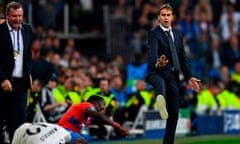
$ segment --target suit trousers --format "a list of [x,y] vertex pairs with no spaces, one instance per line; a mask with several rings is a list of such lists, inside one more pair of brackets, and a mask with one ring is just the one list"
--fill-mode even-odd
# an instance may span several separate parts
[[159,74],[151,74],[149,77],[149,83],[153,86],[155,94],[154,93],[155,97],[160,94],[164,96],[166,100],[167,111],[168,111],[169,116],[167,120],[165,133],[163,141],[163,144],[174,144],[174,140],[176,129],[178,119],[179,103],[179,85],[180,87],[179,78],[179,73],[175,71],[170,73],[169,77],[163,77]]
[[[19,126],[25,122],[26,122],[27,118],[26,119],[27,113],[26,111],[27,107],[27,90],[23,80],[21,79],[12,79],[11,81],[13,89],[13,92],[9,93],[10,92],[3,92],[1,88],[0,91],[0,119],[0,128],[2,133],[2,128],[5,124],[7,125],[7,129],[10,137],[10,140],[12,140],[14,132]],[[3,140],[3,137],[1,137],[0,144]]]

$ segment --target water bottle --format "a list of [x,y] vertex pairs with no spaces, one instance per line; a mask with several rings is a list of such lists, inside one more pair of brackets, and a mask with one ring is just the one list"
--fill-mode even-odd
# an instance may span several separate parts
[[86,127],[86,124],[84,123],[82,123],[81,132],[82,135],[88,135],[88,131]]

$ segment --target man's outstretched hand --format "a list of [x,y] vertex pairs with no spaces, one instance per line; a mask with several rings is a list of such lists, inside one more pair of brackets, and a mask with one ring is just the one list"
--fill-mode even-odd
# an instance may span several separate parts
[[188,80],[188,84],[195,92],[199,92],[200,90],[200,80],[194,77],[192,77]]
[[155,64],[157,68],[160,68],[166,66],[168,63],[169,62],[165,55],[161,55],[160,58],[157,59],[156,64]]
[[120,126],[119,129],[119,130],[123,136],[127,137],[128,135],[129,137],[129,133],[128,129],[125,128]]

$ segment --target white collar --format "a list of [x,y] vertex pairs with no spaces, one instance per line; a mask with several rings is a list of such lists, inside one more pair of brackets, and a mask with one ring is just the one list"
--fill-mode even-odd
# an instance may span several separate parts
[[[13,29],[8,22],[9,21],[6,21],[8,28],[10,32],[15,31]],[[22,24],[20,24],[19,30],[22,29]]]
[[166,28],[160,24],[160,28],[161,27],[163,31],[172,31],[172,27]]

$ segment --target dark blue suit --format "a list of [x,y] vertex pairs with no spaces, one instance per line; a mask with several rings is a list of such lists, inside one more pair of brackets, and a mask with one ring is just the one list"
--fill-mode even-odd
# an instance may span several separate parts
[[[174,139],[176,128],[178,118],[179,100],[179,71],[173,71],[173,65],[170,47],[169,45],[167,36],[160,26],[154,28],[149,31],[149,39],[148,62],[148,66],[146,76],[146,81],[150,83],[154,87],[155,97],[160,94],[164,96],[166,100],[167,105],[167,109],[169,116],[167,120],[166,130],[163,143],[166,144],[174,144]],[[192,75],[189,68],[188,59],[185,54],[184,49],[182,36],[180,32],[173,28],[172,27],[172,31],[174,36],[174,42],[179,59],[180,66],[186,80],[189,80]],[[165,55],[169,62],[165,67],[158,68],[157,69],[155,65],[157,60],[161,55]]]
[[13,93],[8,92],[4,92],[0,86],[0,122],[0,128],[2,128],[2,122],[4,118],[6,120],[10,135],[10,138],[12,138],[13,133],[16,128],[21,124],[26,121],[26,114],[27,94],[27,89],[31,87],[30,79],[32,60],[31,49],[32,35],[32,31],[31,26],[26,24],[22,24],[21,31],[22,36],[23,40],[23,77],[19,79],[13,79],[12,75],[14,68],[15,63],[13,51],[13,45],[11,39],[10,33],[6,22],[0,25],[0,83],[7,79],[10,81],[13,87]]

